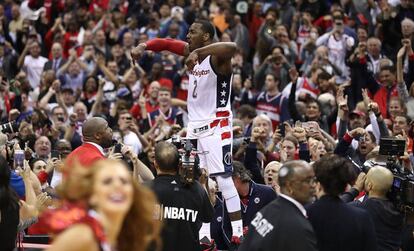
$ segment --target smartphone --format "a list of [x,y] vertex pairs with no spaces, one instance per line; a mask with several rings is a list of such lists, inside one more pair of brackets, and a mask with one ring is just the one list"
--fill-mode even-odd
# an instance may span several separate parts
[[20,168],[24,169],[24,163],[25,157],[24,150],[19,150],[21,149],[17,150],[17,148],[14,152],[14,163],[16,168],[18,167],[22,167]]
[[307,122],[303,122],[302,124],[302,128],[306,130],[307,131],[309,131],[310,127],[311,129],[311,124]]
[[59,159],[60,158],[60,154],[59,151],[53,150],[51,152],[51,158],[53,159],[54,158],[58,158]]
[[281,137],[285,137],[285,124],[284,123],[280,123],[278,127],[281,135],[283,136]]
[[121,153],[122,145],[123,144],[117,143],[114,147],[114,153]]

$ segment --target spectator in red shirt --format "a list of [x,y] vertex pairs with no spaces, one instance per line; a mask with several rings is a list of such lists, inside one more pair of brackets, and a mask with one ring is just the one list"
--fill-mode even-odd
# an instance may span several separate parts
[[253,9],[251,12],[248,28],[249,28],[249,34],[250,34],[249,38],[250,46],[253,47],[256,45],[257,39],[257,32],[260,28],[264,20],[262,16],[262,11],[263,3],[259,2],[255,2],[254,5]]
[[145,96],[145,90],[142,91],[140,97],[138,101],[138,103],[135,103],[130,110],[130,112],[133,116],[135,118],[139,121],[142,119],[146,118],[147,114],[152,112],[158,109],[159,105],[158,100],[158,94],[160,87],[160,83],[156,81],[153,81],[149,86],[147,92],[149,95],[147,99]]
[[79,52],[80,48],[78,42],[78,25],[74,19],[71,19],[67,25],[67,30],[64,36],[63,40],[64,40],[63,44],[64,52],[64,56],[66,59],[69,55],[69,50],[74,47],[76,47],[79,56],[80,50]]
[[163,72],[164,72],[163,65],[160,63],[157,62],[152,65],[151,74],[151,80],[153,81],[157,81],[159,82],[161,86],[165,87],[171,90],[173,89],[173,84],[172,80],[169,79],[162,76]]

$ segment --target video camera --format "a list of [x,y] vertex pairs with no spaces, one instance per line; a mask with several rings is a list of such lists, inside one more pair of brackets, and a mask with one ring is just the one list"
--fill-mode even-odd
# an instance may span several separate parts
[[200,165],[199,167],[200,162],[198,154],[199,154],[194,147],[190,139],[183,139],[177,135],[173,135],[170,142],[176,146],[180,155],[180,164],[178,172],[182,182],[187,185],[193,184],[195,180],[198,180],[201,174]]
[[15,122],[17,121],[11,121],[0,125],[0,132],[5,134],[8,133],[13,133],[18,132],[19,128],[19,125]]
[[380,147],[379,154],[387,156],[386,166],[393,174],[394,178],[392,186],[388,194],[388,197],[395,205],[398,208],[402,211],[406,212],[407,210],[413,212],[414,210],[414,175],[403,168],[396,160],[397,157],[404,155],[406,142],[404,139],[390,138],[380,138]]

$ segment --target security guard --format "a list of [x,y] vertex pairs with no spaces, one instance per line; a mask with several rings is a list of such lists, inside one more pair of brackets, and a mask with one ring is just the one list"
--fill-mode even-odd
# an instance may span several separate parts
[[281,192],[277,198],[259,211],[249,225],[248,233],[245,240],[237,251],[263,251],[284,250],[307,251],[317,251],[317,246],[316,237],[311,225],[306,216],[306,211],[303,205],[309,203],[315,194],[315,175],[311,166],[306,161],[290,161],[285,163],[279,171],[278,178]]
[[[247,232],[248,226],[255,216],[257,212],[269,203],[273,201],[277,196],[274,190],[267,186],[256,183],[252,181],[250,172],[246,169],[242,163],[238,161],[233,161],[233,172],[232,177],[240,197],[240,203],[241,203],[244,232]],[[223,200],[219,195],[214,206],[215,212],[211,225],[211,236],[216,244],[218,250],[230,250],[232,249],[230,241],[231,236],[231,231],[230,220],[227,214],[227,209]]]
[[200,250],[199,237],[199,231],[203,222],[210,222],[213,216],[213,208],[206,191],[197,180],[191,184],[183,184],[178,175],[179,161],[180,157],[177,149],[173,144],[166,142],[159,142],[155,148],[155,167],[158,175],[154,180],[151,187],[157,196],[159,203],[156,214],[158,219],[163,221],[162,242],[162,250],[167,251],[191,251]]

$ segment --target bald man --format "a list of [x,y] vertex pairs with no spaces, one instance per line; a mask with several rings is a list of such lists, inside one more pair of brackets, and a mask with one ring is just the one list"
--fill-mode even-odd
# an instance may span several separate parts
[[391,201],[387,197],[387,193],[390,189],[393,183],[393,174],[386,167],[376,166],[371,168],[367,174],[364,186],[369,198],[365,200],[360,204],[358,206],[366,210],[370,215],[374,223],[377,241],[378,251],[387,250],[398,250],[401,245],[401,240],[403,225],[403,216],[395,207]]
[[265,184],[271,187],[278,193],[280,192],[280,188],[278,182],[278,174],[280,169],[282,165],[280,162],[276,161],[272,161],[265,167],[264,172],[264,178]]
[[40,158],[45,160],[48,159],[49,155],[51,152],[51,143],[48,137],[44,136],[40,136],[35,142],[35,147],[34,145],[35,153],[37,158]]
[[105,158],[104,149],[109,148],[112,144],[112,130],[105,119],[98,117],[93,117],[85,121],[82,128],[83,140],[83,144],[67,156],[67,162],[70,169],[74,162],[74,161],[78,161],[82,166],[87,167],[91,165],[95,161]]
[[54,70],[55,74],[57,73],[58,69],[62,67],[66,62],[66,61],[67,60],[62,57],[63,53],[63,49],[61,44],[58,42],[54,42],[51,48],[51,53],[52,59],[46,62],[44,65],[43,71],[50,70]]

